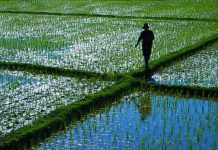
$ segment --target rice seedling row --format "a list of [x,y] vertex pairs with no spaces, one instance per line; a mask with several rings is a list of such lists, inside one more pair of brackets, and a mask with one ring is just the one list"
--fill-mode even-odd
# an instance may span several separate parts
[[[155,61],[173,52],[177,52],[184,48],[203,42],[209,38],[218,34],[217,22],[213,20],[205,22],[204,18],[216,18],[216,11],[208,13],[200,13],[204,4],[205,12],[211,11],[216,7],[215,3],[196,3],[200,7],[193,9],[192,14],[187,13],[188,5],[194,2],[185,3],[177,7],[177,3],[170,2],[171,10],[163,8],[164,5],[158,5],[154,2],[143,3],[135,0],[135,7],[128,7],[133,4],[128,2],[123,5],[124,9],[120,9],[121,2],[77,1],[72,2],[68,1],[54,1],[49,5],[53,8],[48,11],[53,12],[78,13],[85,14],[118,15],[113,17],[93,17],[74,15],[68,16],[42,15],[20,14],[0,13],[0,61],[41,65],[102,73],[110,73],[114,72],[123,73],[139,69],[143,66],[142,52],[134,47],[140,32],[141,27],[144,22],[148,22],[155,34],[155,41],[151,61]],[[125,97],[118,103],[104,109],[96,114],[92,114],[71,126],[67,130],[57,134],[34,149],[70,149],[74,148],[83,149],[91,148],[96,149],[102,148],[107,149],[142,149],[146,148],[163,149],[174,149],[178,147],[182,149],[195,148],[202,149],[218,147],[217,138],[217,119],[216,111],[218,107],[217,103],[198,99],[186,99],[169,96],[141,92]],[[28,136],[34,138],[26,141],[32,144],[40,138],[44,138],[53,132],[64,128],[66,122],[70,123],[73,119],[69,117],[75,114],[77,119],[91,111],[90,107],[99,103],[105,103],[109,99],[115,98],[125,90],[129,90],[140,84],[139,80],[128,76],[120,81],[120,85],[109,88],[109,91],[96,92],[110,86],[115,85],[114,82],[101,81],[97,79],[89,80],[82,77],[73,78],[49,75],[38,75],[16,71],[0,71],[0,135],[6,140],[0,142],[0,147],[12,143],[12,147],[20,146],[19,142],[24,142],[23,137]],[[217,87],[217,62],[216,58],[217,52],[217,43],[207,51],[204,51],[186,60],[165,69],[153,76],[158,83],[170,85],[185,85],[209,87]],[[181,17],[187,17],[194,21],[175,20],[173,21],[149,19],[124,18],[120,15],[131,16],[134,11],[138,16]],[[22,11],[44,11],[43,6],[36,5],[39,2],[48,8],[48,1],[22,1]],[[20,10],[20,4],[11,2],[12,6],[4,5],[7,3],[0,1],[0,10]],[[150,6],[149,13],[141,13],[145,6]],[[164,79],[164,74],[172,74],[168,79]],[[186,64],[190,67],[181,71]],[[178,71],[182,73],[174,74],[174,70]],[[80,5],[79,9],[71,9]],[[41,123],[37,129],[37,121]],[[45,116],[51,120],[45,121]],[[39,135],[45,130],[45,135]],[[82,99],[87,95],[89,99]],[[193,68],[200,70],[196,72]],[[24,134],[18,135],[20,131]],[[206,60],[198,63],[199,60]],[[34,120],[36,124],[31,124]],[[33,126],[33,130],[28,129]],[[51,116],[55,117],[52,121]],[[67,4],[76,4],[71,6]],[[160,12],[157,11],[157,6]]]
[[218,58],[217,60],[218,52],[218,43],[215,43],[196,54],[184,60],[180,61],[169,67],[165,68],[162,70],[154,74],[152,77],[155,81],[155,83],[170,85],[175,85],[182,86],[186,85],[190,86],[213,87],[218,87]]
[[[73,16],[58,16],[36,15],[19,15],[1,14],[0,16],[2,21],[0,31],[1,36],[0,41],[0,61],[27,63],[45,65],[50,66],[70,68],[87,71],[92,71],[100,73],[117,72],[121,73],[135,70],[143,66],[143,59],[141,49],[135,49],[134,46],[140,33],[141,25],[146,21],[150,23],[151,28],[154,32],[156,38],[154,44],[151,60],[157,60],[162,56],[172,52],[178,51],[183,48],[204,40],[209,37],[218,33],[217,27],[217,23],[211,23],[196,21],[163,21],[132,19],[100,18],[98,17],[92,18]],[[14,22],[13,26],[8,22]]]
[[41,117],[49,113],[57,108],[68,104],[74,102],[83,98],[87,95],[92,94],[106,87],[110,86],[114,83],[112,82],[94,80],[82,79],[71,78],[67,77],[43,75],[34,75],[29,73],[14,71],[15,72],[7,71],[0,71],[0,84],[1,82],[0,91],[0,107],[1,105],[0,114],[0,133],[3,134],[8,133],[14,130],[24,126]]
[[122,98],[119,102],[114,103],[110,108],[106,107],[98,112],[88,116],[81,121],[79,121],[71,126],[66,130],[58,133],[49,138],[38,146],[34,147],[34,149],[99,149],[103,148],[106,149],[142,149],[146,148],[151,149],[174,149],[179,147],[179,149],[188,149],[190,148],[205,149],[209,148],[214,149],[218,146],[217,140],[218,136],[216,123],[218,118],[216,116],[218,107],[218,103],[200,99],[184,98],[174,97],[167,95],[156,95],[155,93],[139,92]]

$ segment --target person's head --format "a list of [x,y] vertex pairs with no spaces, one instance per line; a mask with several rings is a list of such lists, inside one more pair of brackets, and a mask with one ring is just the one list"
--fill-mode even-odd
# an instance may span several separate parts
[[146,30],[147,29],[149,29],[148,23],[145,23],[143,27],[142,28]]

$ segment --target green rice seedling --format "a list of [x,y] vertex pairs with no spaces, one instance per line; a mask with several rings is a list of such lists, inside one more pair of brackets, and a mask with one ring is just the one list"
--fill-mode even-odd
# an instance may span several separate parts
[[[75,145],[82,148],[90,148],[94,144],[96,149],[105,148],[109,149],[114,147],[119,148],[139,149],[140,147],[147,148],[155,148],[155,149],[179,147],[184,148],[192,148],[196,146],[204,148],[205,146],[210,145],[211,140],[216,139],[215,127],[214,120],[216,123],[216,118],[212,117],[216,114],[217,103],[205,100],[195,99],[187,99],[162,95],[150,94],[147,93],[141,94],[140,93],[136,95],[145,95],[141,97],[134,97],[133,95],[125,97],[118,103],[113,104],[110,109],[104,109],[102,113],[98,114],[98,117],[91,115],[86,117],[83,121],[79,122],[71,127],[72,133],[74,136],[74,141],[80,141]],[[143,97],[148,94],[152,104],[152,111],[147,116],[143,122],[141,119],[141,113],[135,105],[137,105],[144,99]],[[58,137],[65,137],[66,132],[64,133],[59,133],[57,137],[53,137],[53,141],[52,145],[56,144]],[[210,122],[205,121],[208,112],[211,115],[209,121]],[[40,146],[37,149],[43,146],[49,146],[45,143]],[[82,147],[78,143],[82,143],[82,141],[85,141]],[[93,126],[93,130],[89,130],[89,126]],[[201,111],[203,106],[206,111]],[[128,101],[127,97],[133,97]],[[210,128],[208,127],[208,123],[210,124]],[[195,106],[198,110],[195,111]],[[109,117],[106,119],[106,114]],[[66,142],[68,139],[64,138]],[[100,140],[104,138],[104,141]],[[92,145],[89,141],[92,141]],[[188,108],[190,112],[187,111]],[[204,134],[204,136],[200,135]]]
[[94,16],[98,15],[107,17],[130,18],[140,18],[153,17],[163,19],[173,19],[180,18],[190,20],[202,19],[203,20],[217,19],[217,5],[216,1],[211,0],[201,1],[194,0],[188,1],[184,1],[184,0],[173,2],[169,0],[165,1],[145,1],[147,2],[139,1],[115,1],[111,2],[110,0],[102,1],[97,0],[93,1],[92,0],[82,1],[57,1],[59,0],[51,1],[49,0],[45,1],[41,0],[33,1],[20,1],[11,0],[7,1],[0,1],[0,10],[5,11],[13,11],[21,12],[25,11],[29,12],[33,12],[33,14],[37,14],[41,12],[49,13],[54,14],[52,13],[63,14],[82,14],[86,16]]
[[[172,18],[164,20],[147,19],[133,18],[123,18],[107,16],[107,18],[85,15],[76,16],[46,15],[14,14],[11,13],[7,14],[0,14],[1,21],[0,32],[0,61],[32,64],[75,69],[79,71],[89,71],[101,73],[110,73],[114,75],[117,73],[130,72],[143,66],[142,51],[133,48],[132,44],[140,32],[139,30],[144,21],[148,22],[155,33],[155,41],[151,58],[153,62],[171,53],[176,52],[189,46],[193,47],[205,41],[217,34],[217,22],[193,18],[189,21],[185,18],[178,20]],[[195,138],[200,148],[209,144],[201,141],[212,141],[208,136],[202,138],[205,124],[199,116],[203,116],[203,118],[209,118],[210,122],[216,122],[216,118],[210,117],[215,114],[217,104],[211,104],[209,113],[205,115],[207,108],[207,103],[202,103],[197,99],[197,105],[193,100],[181,99],[178,100],[173,97],[146,93],[140,95],[148,95],[149,100],[145,100],[140,96],[132,103],[133,96],[127,97],[132,100],[121,101],[115,109],[106,108],[100,116],[95,118],[93,131],[87,124],[91,121],[89,117],[78,123],[77,131],[75,135],[75,142],[79,141],[75,146],[89,147],[91,141],[102,148],[109,149],[111,133],[115,135],[117,142],[115,147],[136,149],[142,146],[152,147],[158,149],[169,149],[173,146],[169,143],[175,143],[175,137],[179,136],[181,140],[174,145],[174,147],[183,146],[184,149],[195,147]],[[102,82],[85,79],[79,79],[55,76],[25,74],[17,72],[10,77],[6,72],[6,79],[1,79],[0,90],[0,96],[4,97],[0,104],[0,106],[4,106],[2,118],[0,124],[3,125],[1,133],[7,133],[20,127],[29,124],[35,119],[39,118],[51,112],[56,108],[73,102],[113,84],[113,82]],[[159,81],[163,84],[182,86],[187,79],[188,84],[201,86],[203,80],[203,86],[210,87],[216,87],[216,80],[204,80],[213,78],[214,72],[211,74],[201,70],[190,76],[191,70],[197,66],[187,65],[187,73],[177,74],[169,73],[165,75],[170,79]],[[211,71],[215,63],[211,62],[211,58],[204,57],[208,55],[211,56],[216,50],[211,52],[212,54],[199,54],[200,68],[203,66]],[[59,148],[65,148],[69,145],[68,136],[62,137],[56,141]],[[208,133],[212,134],[212,139],[215,139],[214,126],[210,125]],[[183,123],[185,127],[179,130],[179,135],[174,132],[178,125]],[[131,129],[138,129],[138,137],[133,138],[133,133]],[[193,133],[193,126],[196,127],[200,126],[199,130]],[[171,70],[181,69],[177,66],[172,66]],[[76,131],[73,126],[71,135]],[[16,66],[11,66],[12,70],[16,69]],[[134,144],[141,141],[136,147]],[[209,60],[207,63],[201,60]],[[21,80],[18,76],[24,76]],[[187,91],[188,96],[191,91]],[[106,139],[104,142],[100,139]],[[117,135],[118,128],[120,131]],[[13,26],[10,22],[14,22]],[[191,116],[193,112],[195,116]],[[161,86],[159,91],[162,91]],[[50,141],[49,146],[52,145]]]
[[[27,124],[32,123],[32,121],[37,119],[49,113],[59,107],[73,102],[83,98],[92,93],[88,92],[92,87],[92,92],[94,93],[112,84],[108,82],[102,83],[97,80],[93,82],[93,81],[86,79],[80,79],[65,77],[54,77],[50,75],[35,75],[28,73],[21,72],[15,71],[0,71],[1,76],[2,85],[0,88],[0,98],[4,97],[0,103],[1,108],[3,108],[0,118],[1,122],[4,126],[1,132],[8,133]],[[14,114],[18,117],[15,118],[10,115]],[[79,90],[83,88],[85,90]],[[14,122],[16,122],[16,127],[14,123]],[[13,118],[10,120],[8,119]]]
[[[194,55],[187,59],[183,60],[180,62],[176,63],[170,67],[168,67],[153,75],[153,77],[156,81],[156,82],[161,84],[176,85],[180,86],[181,85],[195,86],[210,87],[217,87],[218,85],[216,78],[217,80],[217,57],[216,59],[217,53],[217,43],[215,43],[215,44],[208,48],[203,50],[199,53]],[[180,83],[177,82],[180,81]]]
[[[10,61],[51,66],[77,69],[81,70],[98,72],[102,73],[107,72],[116,72],[120,73],[135,70],[143,66],[143,59],[141,50],[133,48],[134,43],[137,39],[140,32],[141,26],[145,20],[137,19],[123,19],[95,17],[92,18],[75,16],[58,16],[58,17],[43,15],[10,15],[10,18],[4,14],[0,14],[4,22],[0,29],[0,33],[3,35],[1,40],[0,61]],[[168,21],[146,20],[150,25],[155,34],[156,39],[154,45],[151,60],[157,60],[161,57],[169,53],[174,52],[204,40],[204,39],[213,35],[217,34],[217,24],[197,21]],[[14,22],[13,27],[8,24],[12,21]],[[18,47],[13,46],[15,41],[17,43]],[[196,30],[195,26],[199,26]]]

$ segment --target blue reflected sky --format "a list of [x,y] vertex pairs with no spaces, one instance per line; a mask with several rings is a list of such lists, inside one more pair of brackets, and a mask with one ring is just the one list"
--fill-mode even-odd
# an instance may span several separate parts
[[24,85],[32,83],[37,83],[38,81],[38,79],[26,76],[22,74],[22,75],[19,74],[15,72],[11,72],[5,71],[0,70],[0,89],[3,86],[8,85],[12,83],[20,81],[18,82],[22,84],[20,85]]
[[81,121],[73,125],[67,130],[59,133],[48,139],[37,148],[34,149],[146,149],[192,149],[218,149],[218,103],[210,101],[197,99],[172,97],[172,96],[159,95],[142,93],[138,93],[131,97],[125,97],[111,107],[103,109],[98,113],[89,115]]

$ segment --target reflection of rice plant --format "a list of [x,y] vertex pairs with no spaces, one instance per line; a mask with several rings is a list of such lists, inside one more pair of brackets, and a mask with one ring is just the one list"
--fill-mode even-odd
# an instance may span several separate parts
[[[136,69],[142,67],[141,51],[132,48],[132,42],[136,37],[139,27],[145,21],[141,19],[129,19],[95,17],[90,18],[83,16],[73,16],[27,15],[21,14],[17,15],[1,14],[2,25],[0,28],[0,61],[12,61],[20,63],[26,63],[67,68],[103,73],[108,72],[114,75],[118,72],[128,72]],[[202,120],[199,124],[200,128],[194,121],[199,122],[196,116],[202,116],[214,122],[213,113],[204,114],[208,110],[202,105],[187,103],[185,99],[172,101],[173,97],[153,95],[148,94],[149,99],[144,99],[141,93],[132,103],[132,99],[136,98],[128,95],[127,100],[123,100],[116,105],[120,105],[113,109],[106,107],[100,116],[96,115],[94,119],[88,117],[74,126],[70,133],[70,140],[75,143],[79,140],[79,146],[81,143],[84,149],[88,146],[89,142],[96,140],[100,142],[102,148],[109,149],[112,140],[117,148],[121,142],[127,148],[137,149],[132,146],[136,143],[144,149],[146,145],[149,148],[161,148],[166,149],[171,140],[186,138],[184,143],[192,149],[194,145],[193,138],[199,143],[204,130]],[[3,114],[0,118],[0,125],[4,134],[27,124],[49,113],[58,107],[69,104],[112,84],[112,82],[84,79],[67,78],[53,75],[33,75],[20,73],[25,79],[12,78],[19,81],[14,81],[8,84],[4,83],[4,79],[0,80],[5,85],[1,85],[0,94],[3,99],[0,105],[3,109],[0,113]],[[199,41],[201,42],[206,38],[217,33],[217,23],[212,22],[188,21],[181,20],[177,21],[148,20],[156,36],[156,40],[154,44],[151,60],[156,60],[172,52],[176,52]],[[163,80],[159,83],[170,85],[202,85],[207,87],[216,86],[216,81],[212,80],[213,76],[205,72],[212,72],[215,65],[211,62],[200,63],[200,67],[204,66],[210,70],[196,71],[191,59],[181,74],[177,72],[174,75],[175,69],[180,70],[180,65],[175,65],[169,69],[170,73],[163,73],[164,77],[160,75]],[[68,138],[63,136],[56,141],[57,145],[64,149],[68,143]],[[212,53],[201,53],[197,55],[200,60],[206,56],[217,56]],[[137,137],[134,138],[131,128],[136,129]],[[208,127],[210,132],[215,130],[213,124]],[[88,108],[91,113],[94,108]],[[206,143],[200,143],[200,148]],[[133,125],[127,122],[136,122]],[[178,132],[175,132],[179,123]],[[193,126],[195,127],[194,132],[192,136]],[[112,130],[109,126],[117,128]],[[106,139],[101,143],[102,137]],[[152,101],[149,98],[155,96]],[[209,60],[212,58],[202,59],[203,60]],[[51,146],[53,141],[49,140]],[[13,65],[11,69],[16,69]],[[161,87],[157,91],[162,91]],[[83,111],[80,116],[84,116]],[[131,121],[130,116],[134,116]],[[184,129],[180,124],[184,124]],[[188,91],[187,95],[192,94]],[[14,75],[18,76],[19,72]],[[191,70],[195,70],[194,74]],[[154,90],[153,86],[150,90]],[[190,115],[194,115],[193,119]],[[14,23],[12,27],[11,22]]]
[[113,144],[117,143],[117,133],[115,132],[113,136],[112,141]]
[[[171,148],[175,148],[179,146],[182,148],[194,148],[194,144],[198,144],[199,148],[203,147],[214,140],[214,136],[215,124],[209,124],[213,127],[209,127],[204,120],[208,113],[211,114],[210,118],[210,122],[214,121],[212,116],[216,111],[216,103],[194,99],[190,99],[151,94],[150,97],[152,105],[152,112],[142,121],[140,117],[140,112],[138,109],[139,102],[144,99],[145,95],[141,94],[142,97],[133,98],[128,100],[125,98],[118,103],[113,104],[110,109],[107,108],[103,110],[102,109],[100,114],[91,115],[74,126],[69,130],[76,131],[75,136],[82,145],[85,150],[91,144],[98,148],[104,148],[108,149],[109,145],[115,149],[117,148],[128,149],[162,148],[166,149]],[[201,112],[202,105],[207,108],[208,112]],[[201,139],[206,127],[208,134],[205,134],[203,140]],[[65,137],[65,134],[59,134],[59,136]],[[195,113],[190,113],[195,111],[195,106],[197,109]],[[107,122],[106,115],[108,115],[108,120]],[[167,104],[163,105],[163,101]],[[65,138],[67,144],[67,138]]]
[[144,149],[145,147],[144,148],[145,144],[145,139],[146,141],[145,137],[142,137],[141,140],[140,149]]

